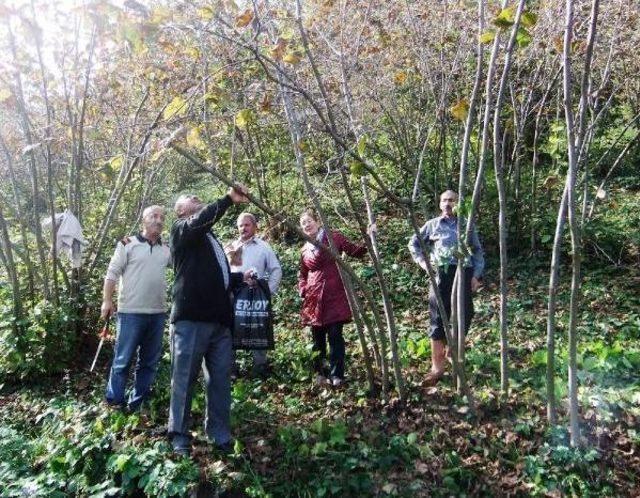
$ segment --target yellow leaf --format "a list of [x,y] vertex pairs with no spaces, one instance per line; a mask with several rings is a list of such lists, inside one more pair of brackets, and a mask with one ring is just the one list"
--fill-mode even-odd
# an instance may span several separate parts
[[0,88],[0,102],[3,102],[9,99],[12,95],[11,91],[10,90],[6,88],[2,88],[1,90]]
[[192,46],[186,48],[186,54],[192,58],[193,59],[199,59],[201,54],[199,48]]
[[163,147],[164,148],[161,148],[155,152],[153,154],[150,159],[151,162],[154,163],[158,161],[161,157],[163,155],[166,153],[167,149]]
[[187,103],[182,97],[178,95],[168,104],[163,113],[163,119],[168,120],[176,116],[181,116],[185,114],[187,109]]
[[171,19],[172,17],[172,12],[169,8],[163,7],[156,7],[152,12],[151,19],[151,23],[160,24]]
[[280,38],[289,41],[293,38],[294,34],[294,30],[291,28],[287,28],[280,34]]
[[198,13],[201,19],[205,21],[209,21],[213,19],[215,15],[213,8],[209,6],[206,6],[199,9],[198,8]]
[[485,44],[492,43],[495,38],[495,32],[490,30],[486,31],[480,35],[480,40],[479,38],[480,43]]
[[206,103],[213,106],[217,105],[220,101],[220,94],[216,91],[211,90],[205,94],[204,93],[203,99]]
[[236,26],[241,28],[246,26],[250,24],[253,19],[254,15],[253,10],[251,9],[246,9],[245,11],[236,18]]
[[304,152],[308,150],[308,146],[306,142],[307,141],[301,140],[297,142],[298,149],[302,152]]
[[557,36],[559,37],[554,38],[553,42],[554,46],[558,53],[562,53],[564,48],[564,41],[562,36]]
[[235,124],[237,127],[242,129],[247,127],[247,125],[251,122],[253,118],[252,113],[250,109],[243,109],[237,113],[235,117]]
[[108,163],[110,168],[114,171],[120,171],[121,168],[124,162],[124,157],[120,154],[121,155],[114,156]]
[[493,24],[500,28],[508,28],[514,24],[515,12],[515,8],[512,6],[501,10],[497,17],[492,20]]
[[454,118],[460,121],[465,121],[467,117],[469,109],[469,105],[466,99],[461,99],[455,104],[450,108],[450,112]]
[[543,183],[543,187],[546,189],[550,189],[559,183],[559,179],[557,175],[550,175],[545,179]]
[[287,63],[294,65],[300,62],[301,58],[299,54],[295,52],[291,52],[284,55],[284,56],[282,60]]
[[396,85],[400,85],[404,84],[407,78],[407,76],[406,72],[402,71],[397,71],[394,76],[394,80],[396,84]]
[[201,148],[205,148],[205,144],[202,139],[200,131],[200,127],[194,126],[188,131],[186,139],[187,143],[190,147],[199,149]]

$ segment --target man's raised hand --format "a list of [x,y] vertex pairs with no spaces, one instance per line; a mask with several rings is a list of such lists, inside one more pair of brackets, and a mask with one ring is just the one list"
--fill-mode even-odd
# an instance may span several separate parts
[[248,189],[244,185],[240,184],[236,184],[232,187],[231,187],[227,193],[235,205],[236,204],[241,203],[245,203],[249,200],[247,199]]

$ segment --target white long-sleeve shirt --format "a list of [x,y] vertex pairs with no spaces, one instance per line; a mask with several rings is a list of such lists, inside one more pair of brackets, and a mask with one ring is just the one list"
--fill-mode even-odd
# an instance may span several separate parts
[[249,241],[244,243],[239,239],[233,242],[231,246],[234,250],[242,245],[241,252],[241,264],[231,265],[231,272],[244,272],[250,269],[255,269],[258,274],[258,278],[267,278],[269,288],[272,295],[277,292],[282,276],[282,271],[280,263],[278,259],[270,245],[259,237],[254,237]]

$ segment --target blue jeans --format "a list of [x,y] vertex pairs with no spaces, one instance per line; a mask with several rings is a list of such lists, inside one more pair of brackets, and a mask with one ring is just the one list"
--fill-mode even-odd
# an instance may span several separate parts
[[171,351],[172,357],[171,394],[168,429],[174,448],[188,448],[190,442],[191,408],[194,387],[200,368],[203,370],[206,387],[206,407],[205,430],[208,438],[220,446],[231,440],[230,423],[231,388],[230,378],[232,347],[231,334],[229,328],[217,323],[180,320],[174,323],[171,328]]
[[[113,361],[109,377],[105,396],[108,403],[116,405],[123,405],[128,404],[129,409],[137,410],[149,394],[156,375],[162,351],[162,342],[166,313],[149,314],[133,313],[118,313],[117,320],[117,334]],[[137,352],[137,357],[135,369],[135,377],[133,389],[127,402],[125,402],[125,391],[130,365]]]

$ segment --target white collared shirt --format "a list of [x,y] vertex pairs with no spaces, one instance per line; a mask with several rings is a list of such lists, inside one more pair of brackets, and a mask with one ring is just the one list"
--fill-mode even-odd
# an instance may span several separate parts
[[278,259],[270,245],[259,237],[255,236],[250,240],[244,243],[238,238],[232,245],[237,248],[242,244],[241,259],[240,265],[231,265],[231,271],[236,272],[244,272],[250,269],[255,269],[259,278],[267,278],[270,291],[273,295],[277,291],[282,277],[282,271],[280,263]]

